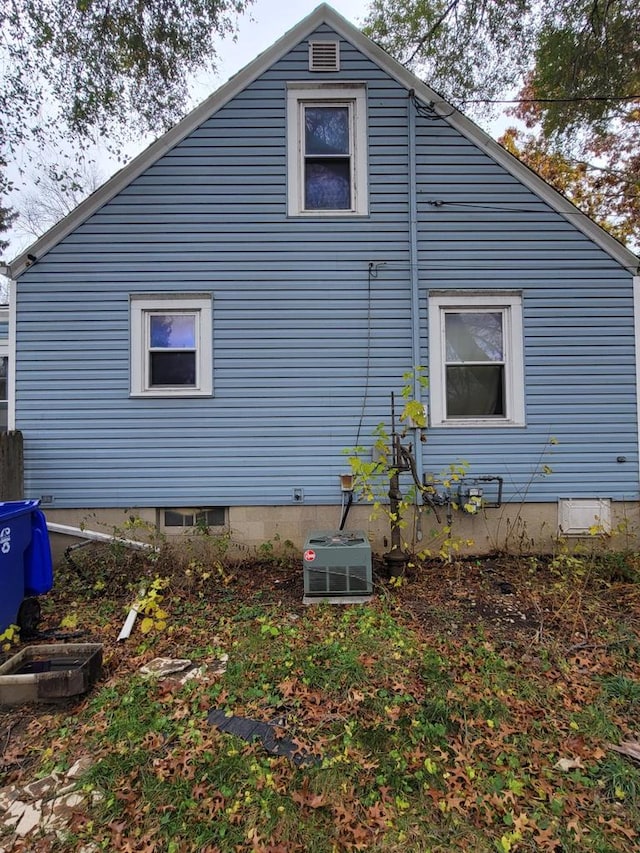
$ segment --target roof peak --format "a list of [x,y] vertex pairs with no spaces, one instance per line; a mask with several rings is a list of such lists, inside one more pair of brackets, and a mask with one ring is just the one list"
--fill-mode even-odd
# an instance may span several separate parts
[[417,97],[432,108],[438,115],[502,166],[561,215],[570,217],[572,223],[620,264],[631,271],[638,271],[638,258],[520,161],[508,152],[477,125],[393,58],[327,3],[322,3],[191,111],[171,129],[152,143],[71,212],[17,257],[6,269],[10,278],[16,278],[84,222],[93,214],[252,82],[302,40],[306,38],[323,23],[331,27],[409,91],[414,91]]

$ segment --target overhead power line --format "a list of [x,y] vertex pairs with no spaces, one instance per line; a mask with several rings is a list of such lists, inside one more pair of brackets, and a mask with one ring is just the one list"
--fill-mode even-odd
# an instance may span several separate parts
[[632,94],[623,96],[594,96],[582,97],[560,98],[527,98],[505,99],[461,99],[460,103],[467,104],[511,104],[534,103],[575,103],[582,102],[629,101],[640,100],[640,94]]

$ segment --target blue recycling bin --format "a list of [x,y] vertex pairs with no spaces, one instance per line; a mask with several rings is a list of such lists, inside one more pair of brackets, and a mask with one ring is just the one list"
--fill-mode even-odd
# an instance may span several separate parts
[[44,594],[52,588],[53,582],[52,558],[45,516],[39,508],[39,500],[0,502],[0,634],[12,624],[17,624],[19,610],[25,598]]

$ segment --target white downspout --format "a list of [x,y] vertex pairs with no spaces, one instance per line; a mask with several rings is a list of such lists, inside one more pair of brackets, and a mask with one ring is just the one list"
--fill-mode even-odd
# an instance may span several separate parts
[[[412,354],[414,378],[413,396],[416,401],[421,402],[422,388],[417,368],[420,366],[420,315],[417,225],[418,214],[417,209],[416,162],[416,110],[414,102],[414,90],[409,90],[407,99],[408,121],[408,171],[409,193],[409,248],[411,299]],[[423,479],[423,471],[422,448],[417,428],[414,432],[414,455],[418,480],[422,485]]]

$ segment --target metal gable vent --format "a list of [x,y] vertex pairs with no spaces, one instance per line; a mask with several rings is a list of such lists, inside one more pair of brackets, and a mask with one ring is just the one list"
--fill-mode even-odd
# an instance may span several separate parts
[[314,531],[309,533],[305,544],[303,565],[305,597],[340,597],[355,596],[360,597],[373,595],[371,547],[365,533],[361,531],[350,532],[340,531]]
[[315,72],[335,72],[339,71],[339,43],[336,41],[314,41],[309,43],[309,70]]

